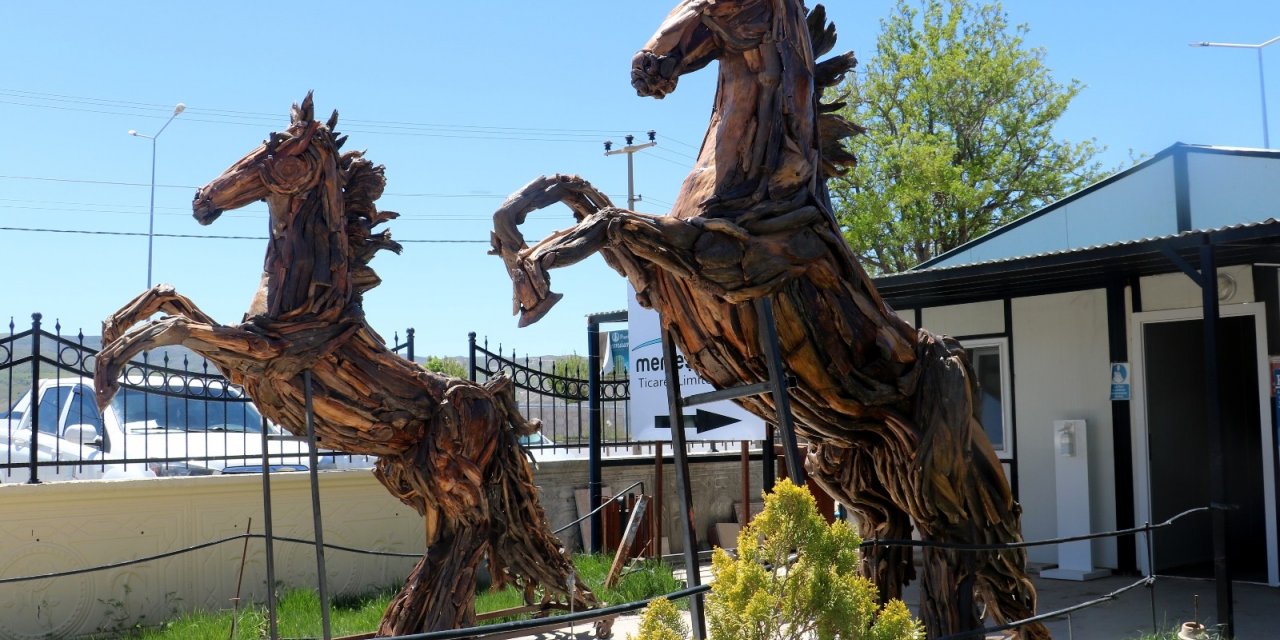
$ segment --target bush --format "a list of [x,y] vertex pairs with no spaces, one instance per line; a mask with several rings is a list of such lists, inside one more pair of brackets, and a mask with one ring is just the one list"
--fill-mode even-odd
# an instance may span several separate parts
[[[784,479],[766,499],[763,512],[739,533],[737,559],[720,548],[715,551],[712,564],[713,580],[706,604],[708,631],[712,640],[909,640],[923,638],[923,630],[902,601],[894,600],[881,609],[877,606],[876,588],[858,573],[860,538],[846,522],[825,523],[810,492]],[[668,640],[680,629],[661,622],[670,616],[661,610],[653,612],[654,602],[646,612],[639,640]],[[787,563],[792,550],[798,552],[795,561]]]

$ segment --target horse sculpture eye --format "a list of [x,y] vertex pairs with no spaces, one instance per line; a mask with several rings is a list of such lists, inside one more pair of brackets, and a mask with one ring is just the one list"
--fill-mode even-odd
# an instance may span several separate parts
[[281,193],[292,193],[304,188],[315,174],[312,164],[302,157],[294,156],[275,159],[267,164],[268,178],[267,183],[273,191]]

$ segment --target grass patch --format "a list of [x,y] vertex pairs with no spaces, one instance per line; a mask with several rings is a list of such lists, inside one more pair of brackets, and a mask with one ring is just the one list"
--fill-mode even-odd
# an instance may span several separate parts
[[[633,566],[613,589],[603,589],[603,583],[613,558],[601,555],[574,555],[579,578],[607,604],[618,604],[665,594],[684,587],[673,576],[669,567],[660,563],[648,561]],[[232,613],[228,610],[215,612],[195,612],[183,614],[165,623],[160,628],[123,630],[99,638],[127,637],[142,640],[227,640],[232,626]],[[398,585],[363,594],[337,596],[331,602],[331,627],[334,635],[350,635],[374,631],[391,599],[399,589]],[[276,606],[280,637],[318,637],[321,633],[321,614],[317,592],[309,589],[293,589],[284,593]],[[236,617],[236,632],[232,640],[257,640],[267,636],[268,624],[265,605],[256,603],[242,607]],[[524,602],[519,591],[509,588],[477,594],[476,609],[480,613],[522,606]],[[516,616],[486,622],[490,624],[521,618]]]

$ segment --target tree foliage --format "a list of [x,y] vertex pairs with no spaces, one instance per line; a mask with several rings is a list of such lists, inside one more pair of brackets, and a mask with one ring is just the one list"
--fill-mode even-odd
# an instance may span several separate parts
[[[739,533],[736,559],[720,548],[714,551],[712,569],[714,577],[705,607],[711,640],[907,640],[923,638],[923,630],[900,599],[889,602],[883,609],[878,608],[876,586],[858,573],[860,536],[844,521],[828,524],[819,513],[815,501],[807,489],[782,480],[771,495],[766,495],[763,512]],[[671,625],[661,623],[671,617],[667,609],[656,610],[650,605],[638,640],[670,640]],[[796,558],[789,562],[789,555],[795,550]]]
[[[588,378],[588,359],[575,353],[555,360],[552,373],[558,377],[552,380],[555,393],[564,396],[581,395],[585,398],[586,388],[585,382]],[[570,402],[577,401],[570,398]]]
[[443,358],[436,356],[428,356],[422,366],[427,370],[449,376],[461,378],[469,378],[469,373],[467,367],[454,358]]
[[871,272],[890,273],[903,271],[1090,184],[1100,176],[1101,165],[1094,159],[1099,150],[1093,138],[1076,144],[1054,138],[1052,128],[1084,85],[1074,80],[1064,85],[1054,81],[1044,62],[1045,50],[1025,47],[1026,25],[1010,26],[1000,3],[978,5],[969,0],[924,0],[921,11],[906,0],[901,0],[882,26],[875,53],[864,73],[850,79],[840,88],[848,94],[845,115],[869,130],[849,142],[860,161],[854,170],[830,183],[839,221],[852,248]]

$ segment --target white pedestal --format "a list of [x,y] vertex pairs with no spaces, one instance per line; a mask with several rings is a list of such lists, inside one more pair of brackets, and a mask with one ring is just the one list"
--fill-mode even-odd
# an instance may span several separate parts
[[[1090,512],[1087,426],[1085,420],[1063,420],[1054,422],[1054,449],[1058,537],[1082,535],[1091,532]],[[1109,569],[1095,568],[1092,564],[1092,541],[1085,540],[1058,545],[1058,567],[1040,571],[1041,578],[1081,581],[1104,577],[1111,573]]]

